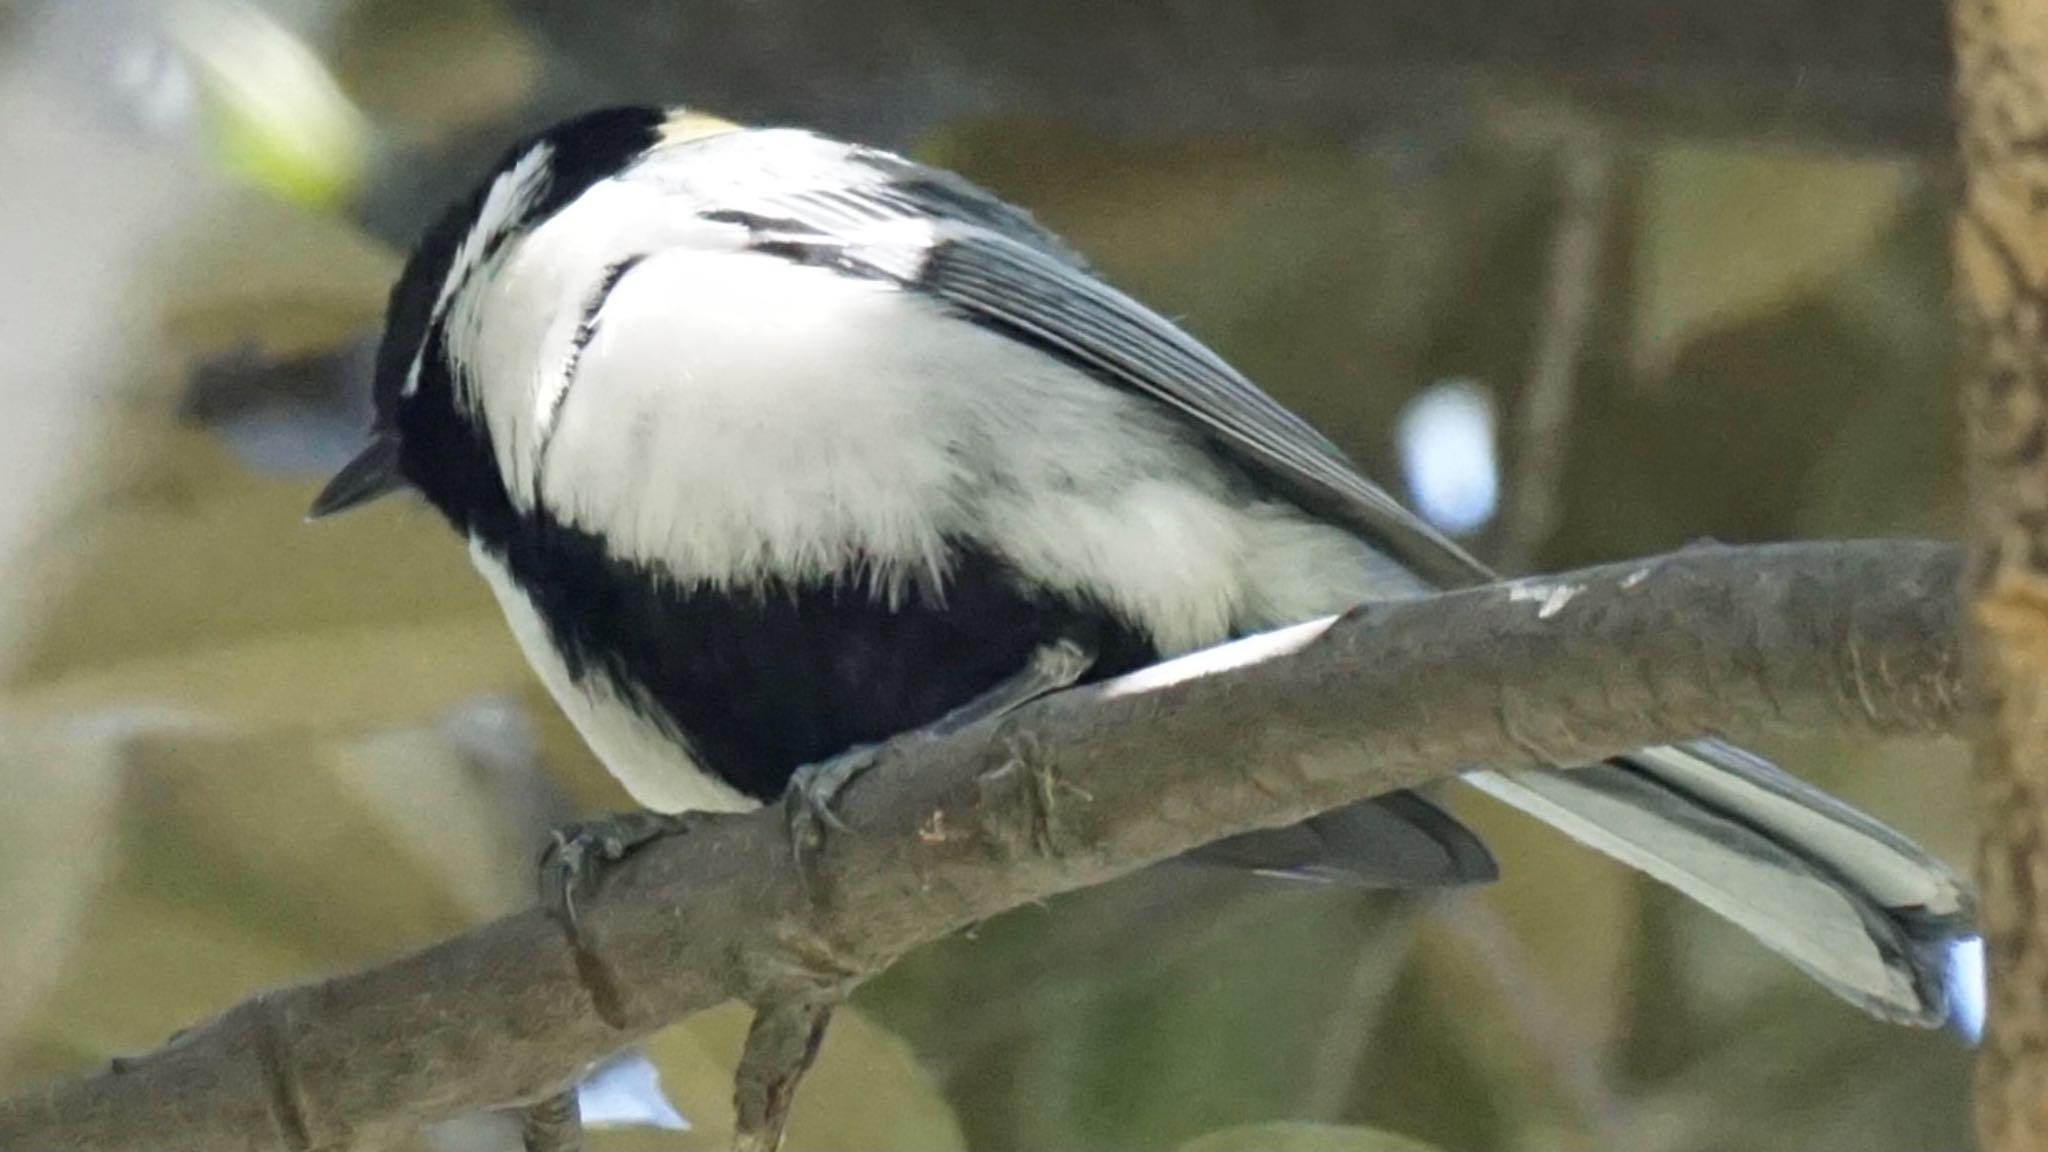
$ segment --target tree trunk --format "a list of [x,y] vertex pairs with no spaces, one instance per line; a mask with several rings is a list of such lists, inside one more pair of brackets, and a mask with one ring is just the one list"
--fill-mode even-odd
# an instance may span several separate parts
[[1955,0],[1952,10],[1965,190],[1955,226],[1956,284],[1976,364],[1965,388],[1976,539],[1972,615],[1988,705],[1978,744],[1977,787],[1982,819],[1981,898],[1991,976],[1988,1031],[1979,1067],[1977,1114],[1982,1144],[1990,1152],[2048,1149],[2048,7],[2039,0]]

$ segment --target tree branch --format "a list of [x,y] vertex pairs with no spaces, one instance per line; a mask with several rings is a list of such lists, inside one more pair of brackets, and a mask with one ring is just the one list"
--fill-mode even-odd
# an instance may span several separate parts
[[780,811],[717,817],[628,858],[578,908],[579,933],[621,995],[619,1027],[600,1019],[560,925],[535,909],[369,970],[262,996],[115,1068],[0,1105],[0,1146],[48,1152],[374,1148],[427,1120],[543,1094],[579,1069],[660,1026],[733,998],[782,1002],[806,988],[845,988],[919,945],[1023,903],[1107,880],[1221,837],[1447,776],[1458,766],[1530,767],[1542,756],[1569,765],[1676,737],[1818,731],[1879,736],[1951,732],[1968,703],[1958,654],[1960,551],[1939,545],[1892,542],[1700,549],[1573,574],[1364,607],[1336,620],[1255,638],[1093,689],[1062,693],[1002,720],[940,739],[899,740],[845,795],[842,832],[802,871],[793,860]]

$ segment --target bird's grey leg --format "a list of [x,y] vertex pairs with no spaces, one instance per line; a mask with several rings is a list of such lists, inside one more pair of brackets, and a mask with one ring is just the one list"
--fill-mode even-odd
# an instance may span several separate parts
[[[1063,639],[1036,648],[1023,668],[910,736],[945,736],[982,721],[1003,716],[1035,700],[1076,684],[1094,663],[1096,654],[1074,640]],[[833,808],[833,801],[851,781],[875,763],[880,745],[861,745],[816,764],[801,766],[792,778],[785,799],[792,844],[799,857],[821,845],[827,831],[844,829]]]
[[1081,679],[1095,662],[1096,654],[1074,640],[1062,639],[1035,649],[1025,667],[973,699],[949,712],[925,730],[932,736],[948,735],[984,720],[1002,716],[1046,695],[1071,687]]
[[572,1086],[526,1106],[519,1111],[522,1152],[583,1152],[584,1144],[580,1110],[576,1089]]
[[576,897],[588,892],[602,866],[617,862],[656,839],[685,832],[702,814],[675,814],[633,809],[555,828],[541,861],[541,894],[543,903],[574,929]]
[[541,905],[563,930],[575,955],[577,975],[590,995],[598,1015],[617,1028],[625,1024],[621,994],[607,966],[589,947],[578,919],[577,901],[593,892],[604,869],[657,839],[684,833],[710,815],[705,813],[672,814],[636,809],[556,828],[542,854],[538,870]]

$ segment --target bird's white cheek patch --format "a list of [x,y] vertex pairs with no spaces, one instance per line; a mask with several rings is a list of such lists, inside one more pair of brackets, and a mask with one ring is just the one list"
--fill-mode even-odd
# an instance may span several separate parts
[[472,226],[459,245],[437,297],[435,312],[440,313],[481,269],[489,252],[503,241],[525,217],[546,188],[554,150],[548,143],[536,144],[491,183]]
[[[457,381],[461,402],[487,422],[501,473],[516,507],[531,511],[541,482],[542,451],[571,395],[584,389],[583,357],[591,334],[619,318],[592,313],[593,302],[608,302],[614,294],[650,255],[698,243],[709,225],[665,202],[658,189],[614,180],[600,181],[541,225],[505,244],[448,304],[447,324],[451,354],[462,369]],[[644,372],[665,372],[672,382],[685,366],[658,340],[641,361]],[[678,320],[681,303],[656,321],[657,331]]]

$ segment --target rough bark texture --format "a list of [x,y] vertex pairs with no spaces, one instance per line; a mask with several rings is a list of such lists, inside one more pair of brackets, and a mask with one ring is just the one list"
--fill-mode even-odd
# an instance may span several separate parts
[[1980,734],[1977,776],[1982,819],[1981,900],[1992,980],[1988,1030],[1979,1070],[1977,1112],[1984,1146],[1997,1152],[2048,1149],[2048,8],[2038,0],[1956,0],[1953,7],[1965,193],[1955,232],[1957,284],[1978,363],[1965,391],[1977,543],[1972,614],[1987,693],[1988,721]]
[[[578,904],[579,952],[554,917],[529,910],[371,970],[257,997],[143,1058],[0,1105],[0,1148],[60,1152],[244,1152],[375,1147],[423,1121],[542,1094],[581,1068],[660,1026],[735,997],[761,1001],[845,988],[922,943],[1029,901],[1100,882],[1248,828],[1282,825],[1363,797],[1444,777],[1460,765],[1580,764],[1651,742],[1712,733],[1738,738],[1776,732],[1896,735],[1950,732],[1970,707],[1960,660],[1962,555],[1955,547],[1896,542],[1716,548],[1360,609],[1323,628],[1307,626],[1229,646],[1141,676],[1050,698],[996,723],[896,744],[843,797],[847,825],[804,869],[794,863],[781,811],[714,818],[630,857]],[[616,999],[613,1024],[594,1005],[595,988]]]

